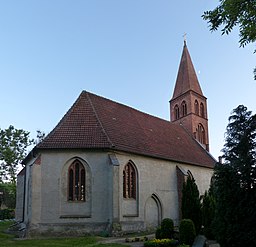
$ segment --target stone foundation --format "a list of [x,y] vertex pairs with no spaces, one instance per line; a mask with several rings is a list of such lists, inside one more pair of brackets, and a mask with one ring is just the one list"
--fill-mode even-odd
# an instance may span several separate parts
[[106,232],[109,228],[109,223],[83,223],[73,224],[69,223],[59,224],[45,224],[29,225],[27,228],[27,237],[48,236],[59,236],[64,237],[69,236],[67,237],[74,236],[81,236],[95,234],[101,234],[102,232]]

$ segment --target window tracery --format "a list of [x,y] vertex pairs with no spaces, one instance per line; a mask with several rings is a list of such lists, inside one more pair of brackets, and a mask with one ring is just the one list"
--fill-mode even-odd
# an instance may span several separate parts
[[68,201],[85,201],[85,169],[83,165],[79,160],[75,160],[70,166],[68,170]]
[[123,173],[123,198],[129,198],[136,199],[136,172],[134,166],[133,166],[130,161],[124,168]]

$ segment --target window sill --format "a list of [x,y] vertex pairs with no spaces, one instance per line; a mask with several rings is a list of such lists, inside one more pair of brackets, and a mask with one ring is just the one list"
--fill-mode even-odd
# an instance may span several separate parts
[[66,202],[71,203],[85,203],[86,201],[79,200],[81,201],[78,200],[76,201],[69,200]]
[[126,214],[128,215],[123,215],[123,217],[139,217],[139,215],[137,214]]
[[91,218],[91,215],[61,215],[60,217],[61,219],[76,218]]
[[132,201],[136,201],[136,199],[134,198],[124,198],[123,196],[123,200]]

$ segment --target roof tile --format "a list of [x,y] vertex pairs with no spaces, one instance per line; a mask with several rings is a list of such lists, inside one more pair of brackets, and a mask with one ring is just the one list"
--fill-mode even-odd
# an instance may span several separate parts
[[213,167],[216,161],[193,137],[189,135],[183,127],[139,111],[127,106],[96,95],[85,91],[83,91],[75,103],[49,135],[36,147],[42,149],[69,148],[81,148],[85,149],[100,148],[106,148],[149,156],[193,164],[206,167]]

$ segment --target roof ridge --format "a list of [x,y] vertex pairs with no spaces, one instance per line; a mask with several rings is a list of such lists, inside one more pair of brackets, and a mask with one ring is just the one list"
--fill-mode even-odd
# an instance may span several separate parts
[[90,95],[90,93],[86,91],[82,91],[85,93],[88,100],[91,106],[97,120],[103,132],[107,138],[108,142],[110,143],[111,147],[114,147],[115,146],[109,137],[106,131],[103,126],[102,122],[101,122],[99,117],[94,106],[92,102],[89,93]]
[[164,159],[211,168],[216,162],[204,149],[200,148],[198,143],[185,131],[184,127],[180,126],[169,121],[149,114],[123,104],[83,90],[79,97],[48,136],[36,147],[39,149],[96,149],[126,152],[152,157]]
[[119,105],[130,109],[136,111],[140,113],[159,120],[167,122],[171,124],[173,123],[169,121],[169,120],[161,118],[162,117],[155,116],[149,113],[145,112],[142,111],[137,109],[134,107],[127,105],[123,103],[118,102],[114,100],[110,99],[107,98],[93,93],[86,91],[84,92],[88,93],[90,96],[90,94],[103,99],[114,103]]

